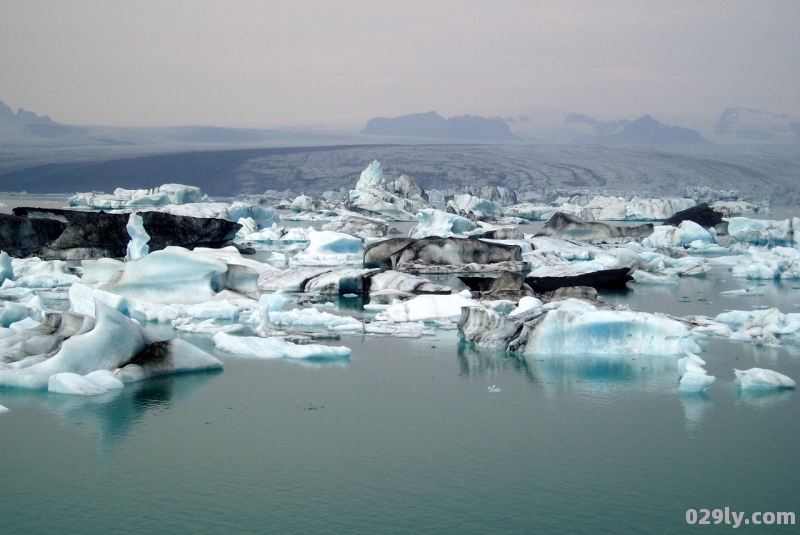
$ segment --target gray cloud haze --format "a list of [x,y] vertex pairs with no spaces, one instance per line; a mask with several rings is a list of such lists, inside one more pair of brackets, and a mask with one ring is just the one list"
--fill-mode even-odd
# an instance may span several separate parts
[[154,126],[204,124],[247,127],[310,126],[360,127],[370,118],[435,110],[446,117],[467,114],[515,116],[543,106],[586,112],[601,118],[633,118],[648,113],[666,120],[693,116],[716,117],[727,107],[740,106],[800,116],[800,2],[790,1],[481,2],[287,1],[136,1],[10,1],[0,2],[0,101],[47,115],[62,123]]

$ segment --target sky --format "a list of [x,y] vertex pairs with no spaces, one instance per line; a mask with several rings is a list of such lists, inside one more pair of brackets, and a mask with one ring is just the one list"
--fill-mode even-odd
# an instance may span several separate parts
[[261,128],[300,127],[361,128],[370,117],[389,117],[434,110],[446,117],[460,115],[515,116],[549,108],[585,113],[606,120],[638,117],[644,114],[675,123],[718,116],[728,107],[745,107],[800,117],[800,1],[676,0],[602,1],[352,1],[138,0],[134,1],[0,0],[0,99],[15,110],[20,107],[68,124],[127,126],[206,125]]

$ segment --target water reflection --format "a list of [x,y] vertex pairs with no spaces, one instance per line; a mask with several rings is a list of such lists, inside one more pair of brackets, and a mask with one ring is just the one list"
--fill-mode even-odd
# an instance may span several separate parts
[[573,355],[567,356],[549,356],[516,354],[479,348],[461,341],[458,348],[458,359],[462,375],[481,376],[493,380],[506,371],[523,374],[527,380],[541,385],[547,393],[553,393],[566,389],[606,394],[613,394],[623,388],[635,387],[640,390],[668,390],[677,388],[677,359],[669,356],[641,356],[630,357]]
[[534,382],[539,380],[528,366],[525,360],[504,351],[477,348],[471,344],[460,341],[457,350],[457,355],[460,367],[460,375],[484,377],[491,379],[499,377],[504,371],[509,370],[523,375],[530,381]]
[[37,404],[61,417],[65,424],[81,425],[95,433],[95,445],[98,451],[107,451],[124,439],[145,416],[156,411],[165,411],[192,396],[222,370],[215,370],[206,372],[163,376],[131,384],[122,389],[98,396],[78,396],[10,389],[2,391],[2,399],[17,405],[24,403]]
[[712,402],[705,393],[688,393],[679,395],[680,400],[683,407],[686,421],[686,427],[691,428],[698,427],[701,422],[706,411],[712,406]]
[[792,389],[781,389],[779,390],[740,390],[737,399],[737,404],[743,404],[762,409],[769,408],[777,404],[789,400],[796,392]]

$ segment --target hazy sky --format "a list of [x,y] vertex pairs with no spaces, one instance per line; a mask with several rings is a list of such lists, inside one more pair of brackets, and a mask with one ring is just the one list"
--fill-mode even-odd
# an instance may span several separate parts
[[742,106],[800,117],[800,0],[776,1],[536,1],[310,1],[72,1],[0,0],[0,98],[13,108],[23,107],[63,123],[154,126],[198,124],[257,127],[316,125],[360,127],[369,118],[435,110],[444,115],[519,115],[546,105],[607,118],[635,118],[647,112],[662,119],[696,116],[718,116],[726,107]]

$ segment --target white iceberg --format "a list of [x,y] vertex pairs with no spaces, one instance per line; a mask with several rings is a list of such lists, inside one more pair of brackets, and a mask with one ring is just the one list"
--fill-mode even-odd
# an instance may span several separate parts
[[757,368],[752,368],[748,370],[742,370],[734,369],[736,377],[735,381],[742,390],[767,390],[776,389],[795,388],[796,384],[795,381],[788,377],[772,370]]
[[685,357],[678,359],[679,381],[678,391],[682,393],[697,393],[705,391],[709,385],[715,381],[715,376],[709,376],[703,366],[706,364],[704,360],[693,353],[687,352]]
[[409,231],[409,238],[419,239],[431,236],[448,237],[469,235],[478,228],[474,222],[464,217],[454,214],[434,209],[422,209],[417,212],[417,216],[419,223]]
[[129,215],[129,220],[126,226],[127,231],[131,239],[127,246],[127,250],[125,258],[126,261],[135,260],[144,257],[149,253],[149,247],[147,244],[150,238],[143,225],[143,218],[134,212]]
[[308,248],[294,256],[291,260],[291,265],[304,266],[336,266],[358,264],[362,264],[364,251],[362,241],[358,238],[346,234],[330,231],[316,231],[309,229],[308,237],[310,242]]
[[386,309],[376,314],[376,321],[389,320],[397,323],[402,322],[428,321],[448,319],[456,322],[461,316],[461,308],[466,307],[476,307],[485,308],[482,304],[465,295],[458,294],[450,295],[421,295],[406,301],[393,304]]
[[351,352],[350,348],[342,346],[330,346],[318,344],[311,344],[299,345],[274,337],[265,338],[255,337],[245,337],[231,336],[225,333],[217,333],[212,339],[216,348],[229,353],[252,357],[267,359],[278,359],[282,358],[295,359],[346,359],[350,357]]

